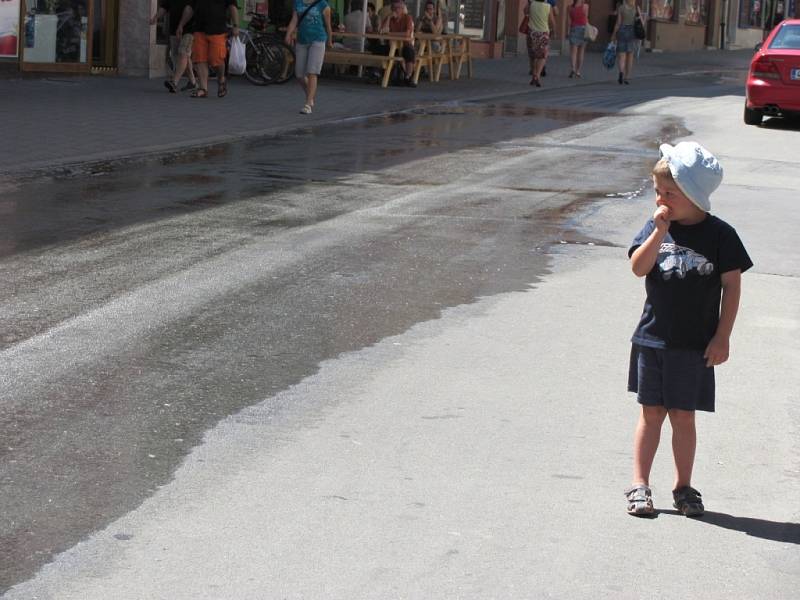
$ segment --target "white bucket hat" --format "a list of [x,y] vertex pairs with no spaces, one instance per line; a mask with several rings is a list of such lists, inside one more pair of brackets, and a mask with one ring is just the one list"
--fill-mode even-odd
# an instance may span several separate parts
[[663,158],[667,160],[670,171],[677,186],[699,209],[705,212],[709,212],[711,207],[710,196],[721,183],[723,176],[723,169],[713,154],[695,141],[681,142],[674,146],[667,144],[662,144],[659,149]]

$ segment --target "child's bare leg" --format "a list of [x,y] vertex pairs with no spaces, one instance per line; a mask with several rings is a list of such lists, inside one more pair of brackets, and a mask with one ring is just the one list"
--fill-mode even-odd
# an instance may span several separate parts
[[696,447],[695,411],[672,409],[668,413],[673,432],[672,439],[672,446],[676,472],[674,490],[686,486],[690,486]]
[[649,476],[660,439],[661,428],[668,411],[660,406],[642,406],[634,437],[634,450],[633,485],[643,484],[649,486]]

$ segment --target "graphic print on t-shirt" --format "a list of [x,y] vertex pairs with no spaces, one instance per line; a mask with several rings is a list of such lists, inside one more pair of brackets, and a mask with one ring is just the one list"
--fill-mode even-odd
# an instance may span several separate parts
[[662,243],[660,247],[657,261],[663,280],[669,280],[674,274],[680,279],[684,279],[691,270],[695,269],[699,275],[704,276],[710,275],[714,270],[714,265],[702,255],[686,247],[673,243]]

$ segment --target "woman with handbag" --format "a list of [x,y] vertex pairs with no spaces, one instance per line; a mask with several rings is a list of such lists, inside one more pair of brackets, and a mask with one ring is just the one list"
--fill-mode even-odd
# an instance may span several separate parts
[[636,4],[636,0],[624,0],[617,8],[617,20],[611,37],[616,43],[619,69],[618,84],[629,84],[637,41],[635,26],[637,20],[642,32],[644,28],[644,21],[640,9]]
[[306,95],[306,103],[300,111],[301,114],[311,114],[314,106],[318,77],[322,68],[326,47],[333,48],[333,43],[330,6],[326,0],[294,0],[294,10],[285,35],[285,41],[287,45],[292,45],[296,35],[295,54],[295,74],[297,79]]
[[589,5],[583,0],[574,0],[568,11],[569,21],[570,25],[569,30],[569,35],[571,66],[570,78],[576,77],[581,79],[581,68],[583,63],[586,44],[586,32],[588,23]]
[[541,76],[547,60],[549,49],[549,31],[555,28],[555,22],[550,4],[545,0],[532,0],[528,7],[529,28],[528,39],[528,48],[529,58],[532,62],[532,77],[530,84],[541,88]]

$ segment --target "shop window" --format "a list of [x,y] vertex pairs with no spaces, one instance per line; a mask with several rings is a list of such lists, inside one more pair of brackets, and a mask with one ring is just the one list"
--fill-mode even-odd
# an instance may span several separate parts
[[[677,21],[678,12],[677,8],[677,0],[650,0],[650,11],[649,18],[660,20]],[[691,3],[693,0],[687,0]]]
[[19,12],[20,9],[19,0],[0,0],[0,57],[5,58],[16,58],[18,49],[18,34]]
[[706,0],[686,0],[686,10],[685,23],[695,25],[706,25],[707,22],[708,8]]
[[25,0],[26,4],[24,53],[23,58],[24,62],[41,63],[87,63],[87,19],[88,11],[87,0]]
[[739,25],[740,28],[755,28],[761,26],[762,12],[762,0],[740,0]]
[[462,33],[478,37],[482,37],[484,32],[485,6],[484,0],[462,0],[460,5],[464,7],[462,11],[464,16],[460,31]]

